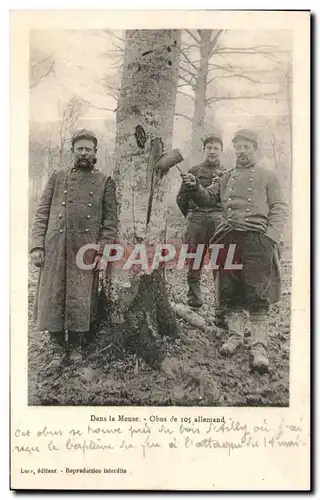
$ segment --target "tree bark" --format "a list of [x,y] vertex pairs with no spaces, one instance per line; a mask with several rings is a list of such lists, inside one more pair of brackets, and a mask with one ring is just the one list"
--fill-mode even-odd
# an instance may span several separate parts
[[[177,47],[180,42],[180,32],[176,30],[131,30],[126,33],[124,64],[116,121],[117,127],[116,137],[115,156],[116,165],[114,174],[117,184],[121,223],[121,231],[127,238],[133,240],[132,191],[135,191],[135,200],[140,200],[134,208],[136,229],[136,234],[144,234],[150,183],[150,174],[147,167],[153,139],[160,137],[166,150],[171,148],[174,115],[178,78],[178,52]],[[144,148],[138,147],[135,136],[135,130],[138,125],[144,129],[146,136],[146,142]],[[164,178],[159,190],[160,203],[167,179]],[[159,230],[159,212],[157,211],[156,225]]]
[[209,69],[210,51],[210,41],[212,34],[212,30],[201,30],[199,47],[200,53],[200,59],[195,88],[195,101],[194,112],[192,122],[192,160],[195,161],[201,156],[202,144],[202,140],[204,133],[204,124],[206,109],[206,104],[207,82]]
[[[125,245],[138,242],[151,243],[160,243],[165,225],[165,212],[163,200],[170,174],[163,176],[154,176],[153,171],[158,155],[164,150],[171,150],[173,125],[178,78],[178,46],[180,42],[180,32],[176,30],[135,30],[126,32],[124,63],[116,121],[115,169],[114,176],[116,182],[119,207],[119,238]],[[158,344],[158,339],[164,335],[172,335],[176,333],[177,325],[167,296],[163,273],[158,270],[151,272],[118,269],[112,269],[110,292],[112,304],[108,318],[108,330],[121,338],[122,347],[136,353],[154,367],[159,367],[165,356]],[[151,185],[154,193],[150,224],[146,222]]]
[[290,168],[289,187],[291,193],[292,187],[292,174],[293,166],[292,162],[293,154],[293,133],[292,126],[293,128],[292,121],[292,71],[291,64],[288,64],[288,66],[286,74],[286,91],[287,95],[288,113],[289,124],[290,156]]

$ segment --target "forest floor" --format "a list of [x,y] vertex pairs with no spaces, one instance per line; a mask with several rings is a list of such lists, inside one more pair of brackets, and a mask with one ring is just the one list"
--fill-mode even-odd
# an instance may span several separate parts
[[[90,346],[80,365],[66,364],[61,372],[48,374],[46,368],[50,360],[48,345],[48,334],[36,332],[32,319],[33,302],[37,280],[37,270],[30,267],[29,280],[29,290],[28,397],[29,405],[86,405],[193,406],[289,406],[290,312],[291,286],[291,264],[289,258],[282,261],[282,300],[271,308],[269,319],[269,352],[270,368],[268,373],[261,375],[250,371],[249,336],[243,348],[231,358],[223,358],[218,351],[225,335],[224,331],[213,326],[213,285],[210,271],[203,272],[202,286],[204,303],[200,313],[212,327],[209,331],[205,332],[191,326],[183,320],[178,318],[179,332],[175,338],[165,337],[163,341],[166,354],[179,362],[179,366],[185,367],[172,378],[151,367],[135,355],[123,352],[117,357],[110,356],[100,335]],[[186,301],[186,272],[177,270],[167,271],[167,279],[170,298],[181,303]]]

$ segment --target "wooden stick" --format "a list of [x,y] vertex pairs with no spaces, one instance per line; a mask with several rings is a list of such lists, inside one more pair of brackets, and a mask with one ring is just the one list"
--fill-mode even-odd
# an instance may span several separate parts
[[134,240],[136,237],[136,231],[135,214],[135,204],[134,191],[132,188],[132,206],[133,222],[133,232]]

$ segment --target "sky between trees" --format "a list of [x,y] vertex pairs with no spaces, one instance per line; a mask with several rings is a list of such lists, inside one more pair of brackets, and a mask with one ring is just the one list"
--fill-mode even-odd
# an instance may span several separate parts
[[[106,119],[112,128],[115,123],[117,101],[108,93],[113,91],[104,86],[105,79],[113,87],[117,87],[120,82],[121,53],[119,51],[123,45],[118,38],[124,38],[124,32],[115,32],[107,34],[101,31],[55,30],[49,31],[31,31],[30,42],[30,53],[37,61],[47,57],[54,62],[54,71],[49,74],[30,90],[30,120],[36,122],[40,128],[47,122],[55,121],[59,119],[58,108],[59,102],[65,101],[75,95],[90,104],[84,107],[82,118],[96,131],[104,133]],[[281,116],[287,113],[286,103],[281,100],[225,100],[216,105],[214,114],[215,120],[223,129],[226,143],[230,143],[232,135],[236,128],[251,125],[253,115],[270,117]],[[274,44],[279,51],[291,51],[291,30],[260,31],[249,29],[245,31],[229,31],[223,34],[223,43],[228,46],[238,48]],[[258,71],[271,67],[274,63],[259,55],[249,55],[229,54],[228,60],[239,64],[250,65]],[[176,116],[173,139],[173,146],[184,149],[190,134],[190,124],[184,118]],[[187,94],[193,95],[189,88],[183,88],[184,94],[177,95],[176,112],[192,116],[193,101]],[[223,79],[217,82],[219,93],[233,92],[237,86],[245,88],[247,83],[243,80]],[[182,43],[191,43],[187,35],[182,34]],[[192,47],[189,53],[193,57]]]

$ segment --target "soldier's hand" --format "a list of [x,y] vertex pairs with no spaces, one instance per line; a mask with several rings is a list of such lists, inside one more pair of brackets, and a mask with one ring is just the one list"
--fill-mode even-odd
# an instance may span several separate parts
[[93,265],[94,263],[94,268],[92,268],[96,271],[99,271],[100,269],[100,264],[102,256],[102,255],[99,254],[95,256],[94,262]]
[[44,250],[40,249],[35,249],[31,254],[31,260],[33,265],[37,267],[39,267],[43,266],[44,262]]
[[192,189],[196,187],[197,183],[196,177],[192,174],[188,173],[190,174],[181,174],[182,181],[185,186],[189,189]]

